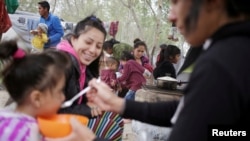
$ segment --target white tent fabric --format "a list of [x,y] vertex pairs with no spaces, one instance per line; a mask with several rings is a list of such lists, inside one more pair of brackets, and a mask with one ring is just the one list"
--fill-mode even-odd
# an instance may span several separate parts
[[11,18],[12,26],[5,34],[3,34],[2,40],[8,40],[14,38],[18,38],[23,44],[26,48],[31,49],[31,43],[32,36],[29,31],[36,28],[39,22],[39,20],[40,16],[37,14],[35,14],[27,12],[20,11],[16,11],[15,14],[9,14],[10,20]]
[[[18,38],[22,44],[22,46],[25,46],[25,48],[30,49],[32,48],[31,43],[32,35],[30,34],[30,30],[36,29],[39,22],[40,16],[41,15],[33,13],[21,11],[17,11],[13,14],[9,14],[12,24],[12,26],[7,32],[3,34],[2,40],[7,40],[15,38]],[[71,22],[66,22],[62,21],[61,23],[65,31],[65,33],[69,33],[68,32],[73,30],[73,28],[74,24]]]

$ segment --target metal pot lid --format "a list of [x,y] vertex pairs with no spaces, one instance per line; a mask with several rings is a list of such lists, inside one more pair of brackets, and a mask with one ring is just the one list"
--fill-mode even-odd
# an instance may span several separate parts
[[174,78],[167,76],[163,76],[165,77],[158,77],[157,80],[162,80],[167,81],[178,82],[178,80]]

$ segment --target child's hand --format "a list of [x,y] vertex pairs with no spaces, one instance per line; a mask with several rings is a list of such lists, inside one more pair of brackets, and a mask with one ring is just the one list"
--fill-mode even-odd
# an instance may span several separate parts
[[120,84],[118,86],[117,84],[117,89],[120,93],[122,90],[122,88]]
[[30,33],[34,35],[38,34],[38,31],[36,30],[31,30]]
[[149,77],[150,79],[151,74],[152,73],[148,70],[146,68],[143,74],[144,77],[148,79]]
[[111,80],[111,83],[110,83],[113,88],[116,84],[116,81],[115,80]]

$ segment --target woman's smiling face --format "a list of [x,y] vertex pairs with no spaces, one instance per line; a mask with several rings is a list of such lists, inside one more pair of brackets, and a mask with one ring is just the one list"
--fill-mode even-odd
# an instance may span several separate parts
[[81,33],[79,37],[78,38],[72,37],[71,41],[73,47],[76,52],[81,64],[86,65],[86,66],[90,64],[99,57],[102,51],[103,47],[104,38],[104,34],[99,30],[98,29],[93,27],[89,27],[85,32]]

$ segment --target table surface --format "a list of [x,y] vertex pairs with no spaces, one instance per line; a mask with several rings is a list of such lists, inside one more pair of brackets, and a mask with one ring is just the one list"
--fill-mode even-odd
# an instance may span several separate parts
[[174,90],[170,90],[161,88],[156,87],[158,86],[150,85],[145,85],[141,88],[147,91],[149,91],[153,93],[161,94],[172,95],[182,96],[183,95],[182,90],[177,90],[179,89]]

